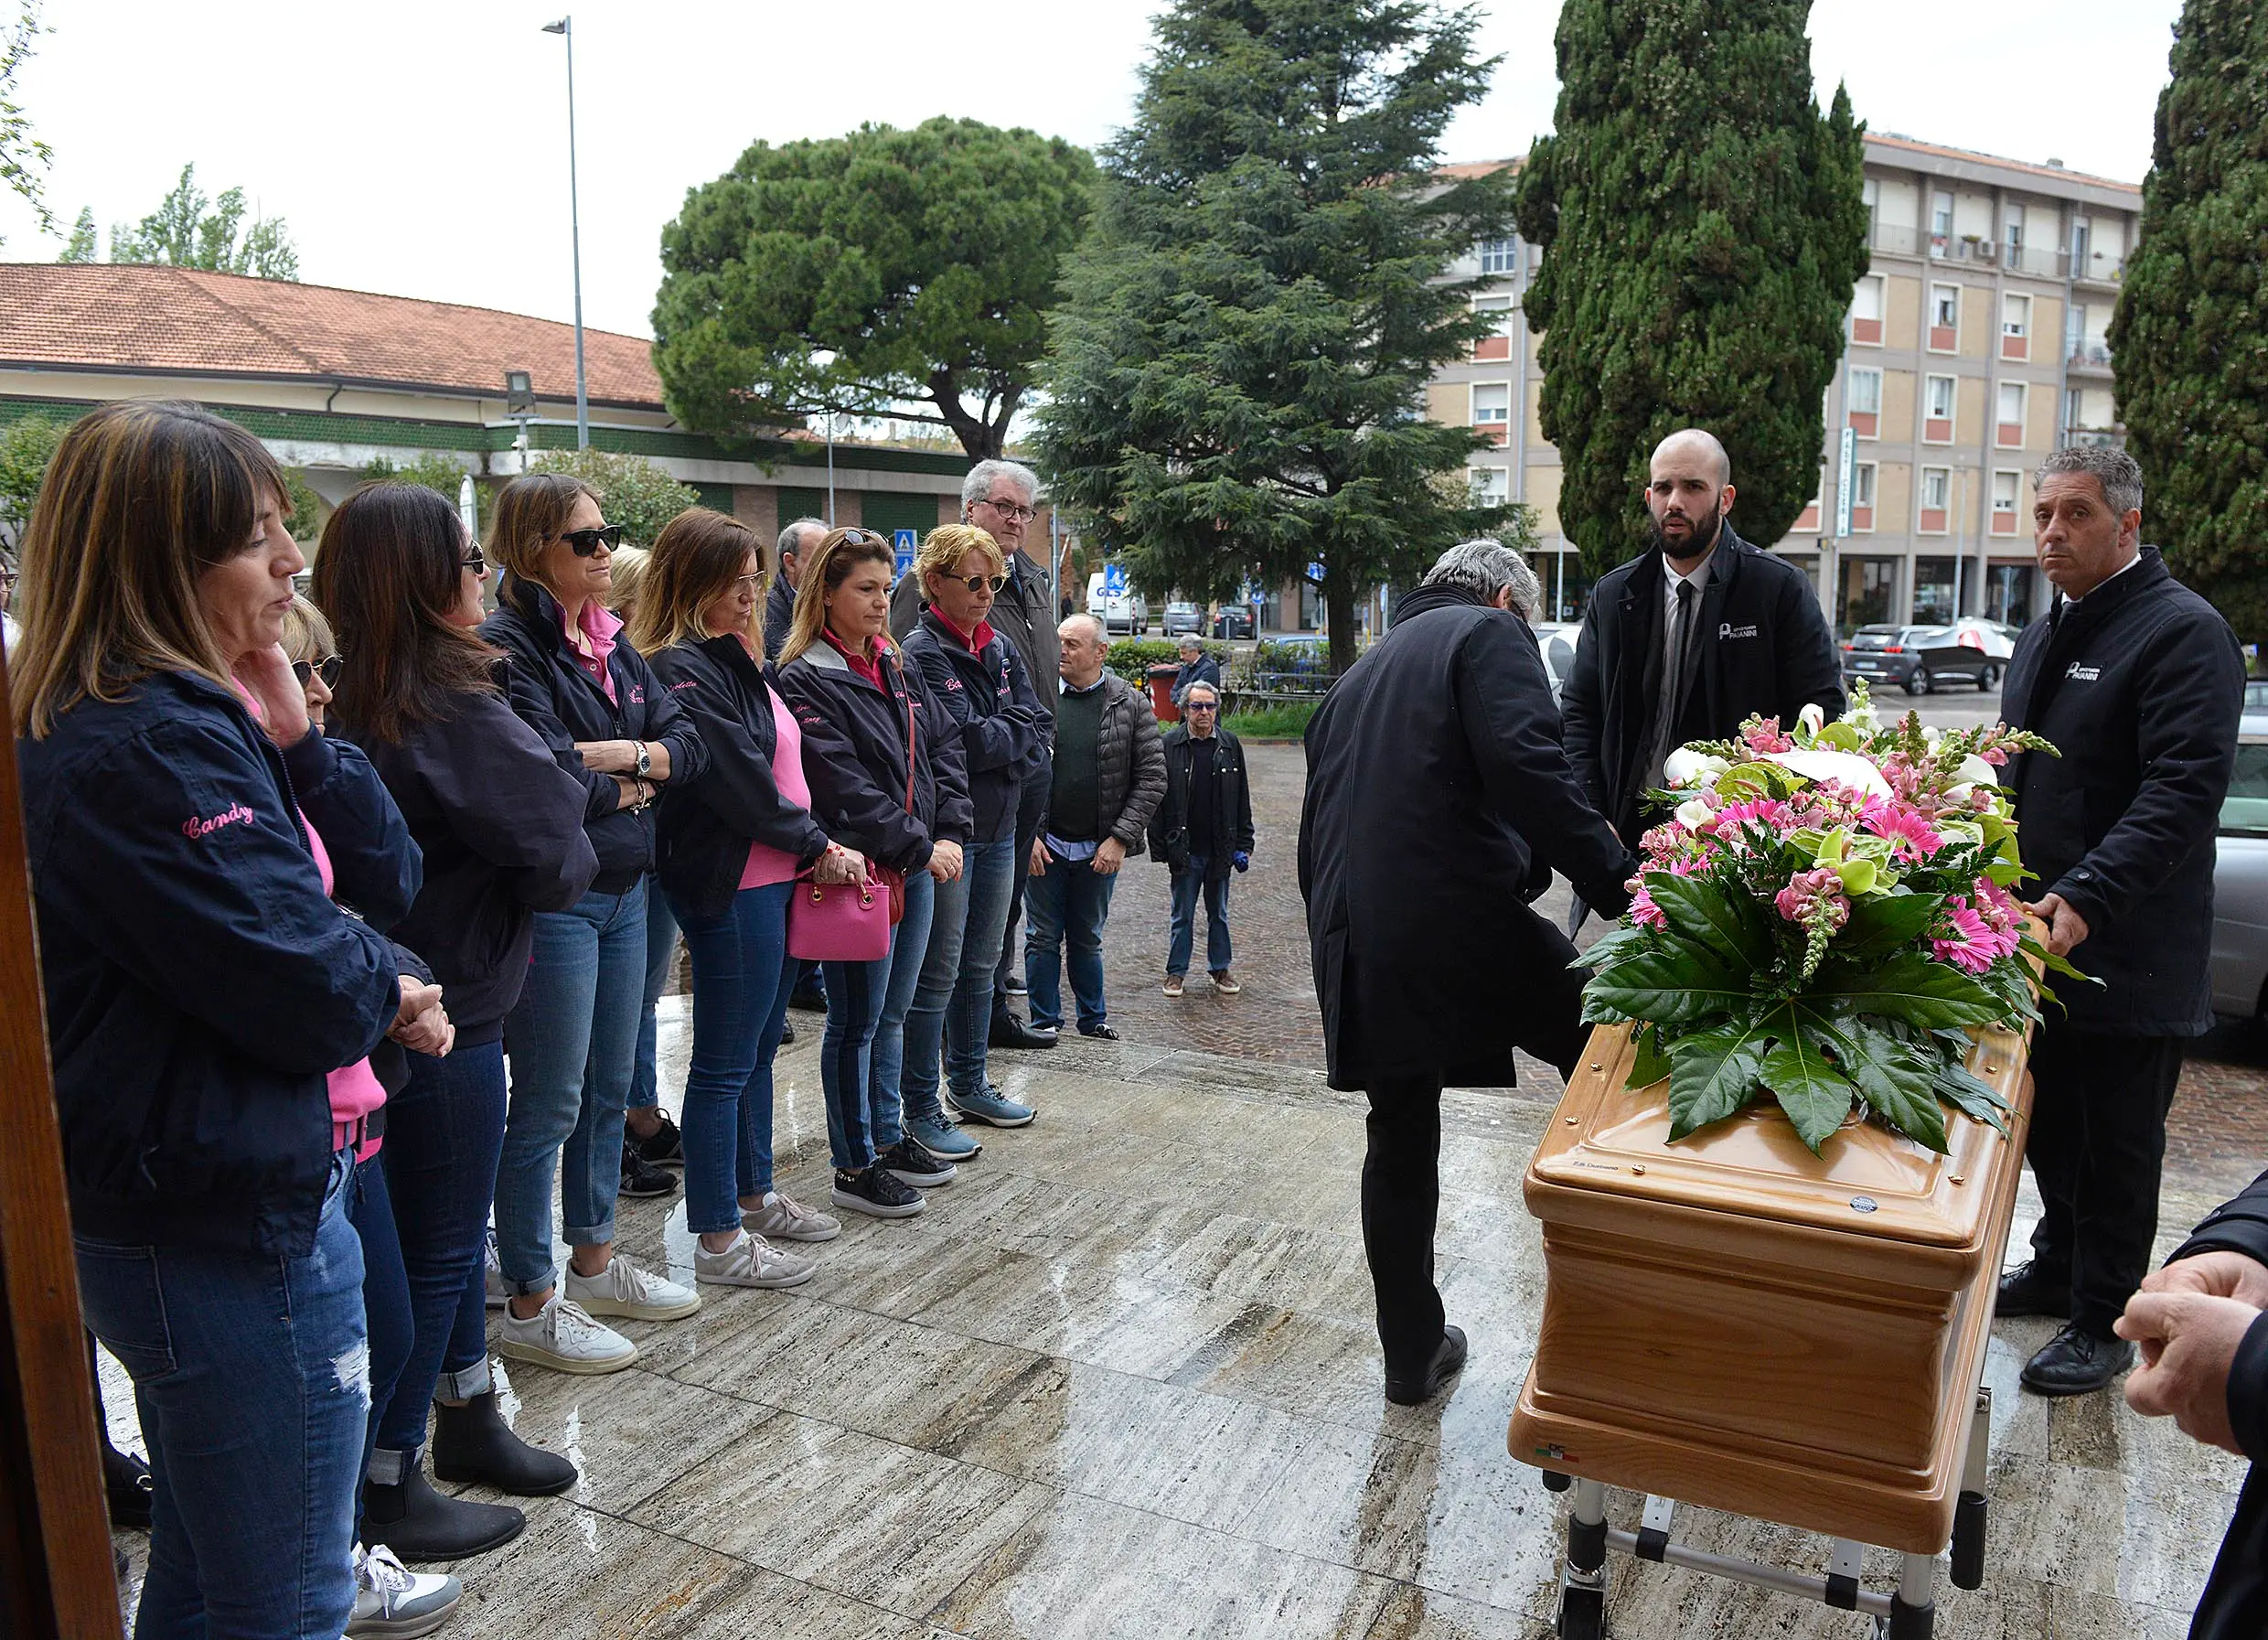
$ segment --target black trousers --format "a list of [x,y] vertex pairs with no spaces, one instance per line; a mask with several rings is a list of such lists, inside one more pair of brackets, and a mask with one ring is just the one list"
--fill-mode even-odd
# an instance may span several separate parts
[[1031,854],[1052,788],[1052,763],[1043,762],[1042,768],[1025,780],[1017,820],[1016,852],[1011,895],[994,983],[993,1006],[996,1017],[1009,1013],[1007,982],[1011,975],[1021,975],[1022,945],[1020,929]]
[[2104,1339],[2148,1270],[2156,1227],[2166,1117],[2178,1078],[2185,1039],[2170,1036],[2123,1036],[2086,1032],[2052,1019],[2038,1029],[2029,1058],[2035,1087],[2033,1121],[2026,1149],[2046,1208],[2032,1238],[2033,1263],[2047,1277],[2069,1274],[2075,1322]]

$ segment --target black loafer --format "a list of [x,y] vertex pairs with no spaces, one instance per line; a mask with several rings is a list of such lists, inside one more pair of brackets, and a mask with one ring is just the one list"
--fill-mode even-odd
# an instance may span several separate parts
[[2122,1339],[2101,1339],[2077,1324],[2068,1324],[2021,1368],[2022,1386],[2046,1398],[2077,1396],[2105,1388],[2134,1361],[2134,1345]]
[[1460,1372],[1467,1362],[1468,1349],[1466,1335],[1456,1325],[1448,1325],[1425,1374],[1418,1378],[1400,1378],[1388,1375],[1385,1391],[1387,1399],[1398,1405],[1416,1406],[1431,1399]]
[[1056,1045],[1055,1035],[1034,1030],[1010,1013],[1000,1012],[994,1014],[989,1035],[989,1046],[995,1048],[1026,1050],[1053,1049]]
[[2060,1275],[2043,1271],[2036,1259],[2003,1274],[1998,1282],[1995,1313],[2000,1319],[2042,1315],[2068,1321],[2070,1314],[2070,1294],[2068,1270]]

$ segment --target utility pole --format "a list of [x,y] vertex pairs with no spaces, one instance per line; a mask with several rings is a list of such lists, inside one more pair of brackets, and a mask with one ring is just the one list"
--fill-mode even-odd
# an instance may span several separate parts
[[583,321],[581,298],[579,238],[579,198],[575,148],[575,125],[572,70],[572,17],[568,16],[542,27],[542,32],[562,35],[566,42],[571,194],[571,241],[573,287],[577,428],[577,449],[589,448],[589,427]]

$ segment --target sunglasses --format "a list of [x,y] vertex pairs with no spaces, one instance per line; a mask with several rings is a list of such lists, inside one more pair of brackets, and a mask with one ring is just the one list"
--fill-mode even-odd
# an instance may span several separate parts
[[294,661],[290,664],[294,677],[304,691],[312,677],[318,678],[327,690],[335,686],[343,664],[343,657],[335,653],[317,662]]
[[569,543],[574,554],[579,557],[594,556],[603,544],[610,551],[620,545],[624,532],[622,525],[608,526],[562,532],[559,538]]
[[996,595],[1001,591],[1007,584],[1008,578],[1005,574],[995,574],[989,576],[979,574],[964,577],[947,577],[963,584],[971,595],[988,588]]
[[1215,702],[1199,702],[1192,701],[1184,702],[1183,711],[1190,713],[1203,712],[1206,713],[1216,712],[1218,708]]
[[461,561],[462,569],[474,573],[477,576],[486,576],[489,566],[483,553],[478,551],[474,551]]
[[855,527],[845,527],[842,531],[842,542],[847,545],[862,546],[870,544],[887,545],[883,538],[872,531]]

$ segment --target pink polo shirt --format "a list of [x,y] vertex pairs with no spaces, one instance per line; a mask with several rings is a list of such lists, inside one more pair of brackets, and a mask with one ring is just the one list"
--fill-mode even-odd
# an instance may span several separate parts
[[[811,802],[808,785],[801,766],[800,730],[795,715],[783,700],[766,685],[776,733],[776,745],[772,760],[773,774],[782,797],[808,809]],[[753,839],[738,887],[744,890],[794,880],[801,865],[797,857]]]
[[[583,604],[579,623],[571,623],[562,606],[562,623],[569,652],[576,664],[602,689],[610,702],[617,704],[615,687],[607,662],[623,625],[620,619],[594,598]],[[576,625],[590,643],[590,653],[586,656],[574,642]]]
[[[345,1146],[352,1136],[357,1123],[385,1103],[386,1094],[366,1056],[351,1065],[328,1072],[326,1079],[334,1126],[333,1150]],[[327,851],[312,824],[300,816],[326,895],[334,892],[334,874]],[[367,1161],[380,1151],[383,1139],[373,1137],[362,1141],[357,1147],[357,1162]]]

